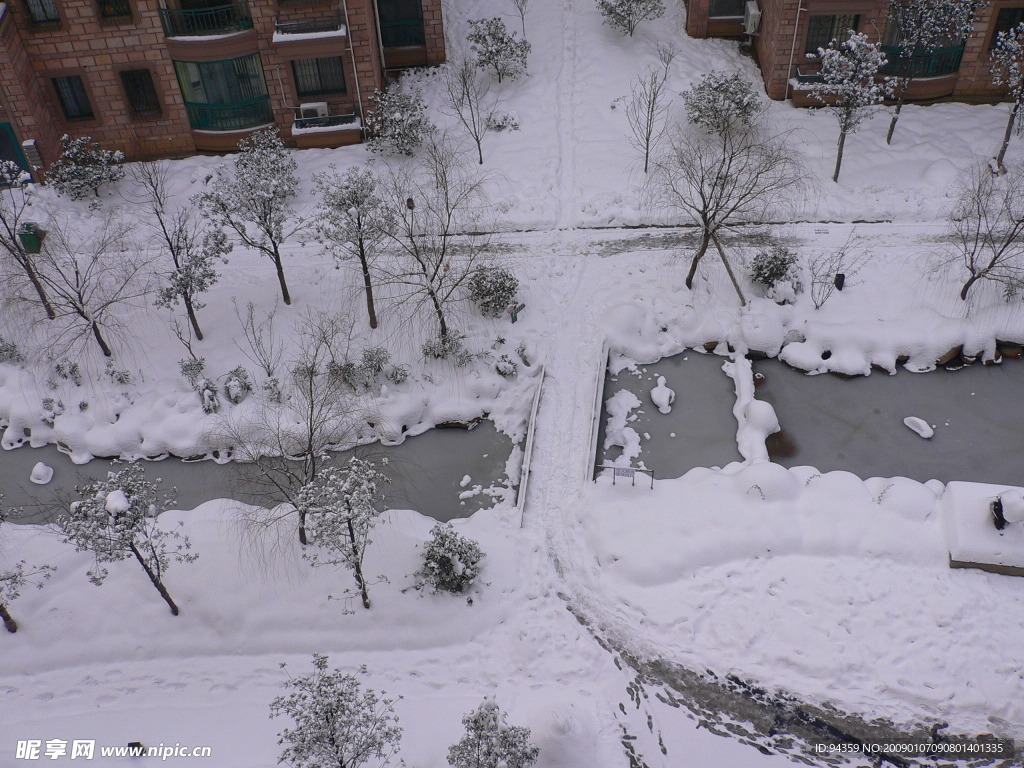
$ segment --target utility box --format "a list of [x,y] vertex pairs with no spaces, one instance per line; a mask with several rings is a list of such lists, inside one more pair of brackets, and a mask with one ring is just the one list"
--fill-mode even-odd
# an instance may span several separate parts
[[19,226],[17,233],[22,246],[26,253],[37,254],[41,252],[41,247],[43,236],[41,231],[35,223],[29,222],[25,222]]

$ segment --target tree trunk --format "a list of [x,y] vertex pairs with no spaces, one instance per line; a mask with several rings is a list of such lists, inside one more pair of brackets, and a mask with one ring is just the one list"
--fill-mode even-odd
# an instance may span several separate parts
[[711,236],[709,230],[704,230],[700,247],[692,259],[690,267],[686,279],[686,288],[692,290],[692,285],[699,263],[705,254],[709,246]]
[[363,576],[354,529],[351,516],[347,522],[352,549],[354,574],[361,593],[362,602],[365,609],[370,609],[370,604],[367,587]]
[[438,317],[440,338],[442,342],[447,341],[449,334],[449,330],[446,322],[441,303],[434,290],[430,287],[428,290],[430,298],[434,307],[436,316]]
[[16,633],[18,628],[17,622],[13,618],[4,604],[0,603],[0,619],[2,619],[4,625],[8,632],[12,633]]
[[275,250],[272,258],[274,262],[282,294],[283,301],[287,305],[291,305],[291,300],[284,274],[283,265],[280,254]]
[[196,317],[192,299],[188,296],[183,296],[183,302],[186,308],[188,318],[197,339],[197,340],[202,341],[204,337]]
[[713,235],[712,238],[723,264],[735,290],[740,300],[741,307],[745,307],[747,303],[744,295],[736,277],[720,243],[716,235]]
[[840,172],[843,156],[846,134],[846,130],[841,130],[838,145],[836,162],[833,177],[833,182],[837,182]]
[[980,273],[978,274],[973,274],[967,281],[962,288],[960,295],[961,300],[966,300],[968,293],[970,289],[977,280],[980,279]]
[[480,137],[474,137],[475,141],[478,151],[478,164],[482,165],[484,161],[482,154],[482,136]]
[[1004,170],[1003,161],[1013,130],[1021,103],[1018,99],[1014,103],[1009,117],[1000,151],[996,159],[997,165],[1001,173]]
[[298,533],[300,545],[307,546],[306,516],[308,515],[304,509],[299,509],[298,512],[299,520]]
[[56,314],[45,292],[45,290],[38,276],[30,263],[28,255],[24,253],[22,264],[42,304],[49,320],[56,319]]
[[[899,119],[901,111],[910,83],[913,78],[901,78],[901,84],[894,111],[888,131],[886,139],[887,145],[891,144],[896,125]],[[908,62],[908,72],[910,65]]]
[[363,242],[360,239],[359,246],[359,258],[362,270],[370,328],[375,330],[378,326],[378,320],[375,310],[372,280]]
[[141,554],[133,543],[129,545],[132,552],[161,596],[170,608],[172,615],[179,616],[179,609],[158,577],[151,570],[147,565]]
[[94,321],[91,321],[91,326],[94,336],[105,357],[112,357],[112,352],[105,341],[102,335],[98,324]]

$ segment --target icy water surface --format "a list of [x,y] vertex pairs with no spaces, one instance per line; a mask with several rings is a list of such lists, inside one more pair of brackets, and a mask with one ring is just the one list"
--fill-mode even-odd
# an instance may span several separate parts
[[[458,429],[433,429],[395,446],[374,445],[358,449],[360,457],[387,457],[392,481],[385,494],[392,508],[410,508],[442,521],[466,516],[493,503],[492,497],[483,492],[460,500],[477,485],[486,489],[505,481],[505,465],[512,448],[509,438],[496,430],[491,422],[486,421],[469,431]],[[26,521],[39,522],[54,514],[54,503],[57,498],[72,496],[75,484],[88,479],[103,477],[111,467],[110,460],[96,459],[84,465],[75,465],[52,445],[42,448],[22,448],[0,452],[0,489],[5,507],[23,507],[30,515]],[[148,477],[162,479],[165,485],[177,487],[178,508],[190,509],[212,499],[231,498],[249,503],[269,505],[280,501],[257,490],[252,481],[253,465],[232,462],[220,465],[212,461],[187,462],[171,458],[160,461],[144,463]],[[28,481],[32,468],[40,460],[55,469],[53,480],[47,485],[35,485]],[[352,451],[335,453],[336,460],[346,461]],[[472,479],[463,488],[462,481],[467,475]]]
[[[638,417],[629,424],[641,437],[641,454],[632,464],[653,469],[656,478],[676,478],[696,467],[722,466],[742,459],[736,445],[737,423],[732,412],[736,399],[733,381],[721,369],[727,358],[690,350],[648,365],[638,365],[635,373],[625,369],[617,375],[606,374],[604,396],[605,402],[619,390],[627,389],[637,396],[643,405],[632,413]],[[675,399],[669,414],[662,414],[652,400],[650,394],[660,376],[666,377],[666,386],[675,391]],[[620,447],[604,448],[607,413],[601,419],[597,450],[597,464],[609,463],[622,454]]]
[[[916,480],[969,481],[1024,486],[1024,361],[1009,361],[997,366],[974,365],[955,371],[940,370],[920,375],[903,370],[892,376],[880,372],[847,380],[830,375],[809,376],[772,359],[754,363],[755,372],[764,375],[764,382],[756,389],[757,397],[772,404],[785,433],[767,440],[772,460],[787,467],[809,465],[824,471],[847,470],[863,478],[903,476]],[[925,440],[903,424],[905,417],[920,417],[934,428],[934,436]]]

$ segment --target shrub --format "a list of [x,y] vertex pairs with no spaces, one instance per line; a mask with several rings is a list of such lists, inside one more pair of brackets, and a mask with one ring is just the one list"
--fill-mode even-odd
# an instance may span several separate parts
[[465,336],[461,334],[450,333],[444,337],[432,337],[425,342],[422,349],[422,353],[427,358],[451,360],[458,367],[463,367],[471,361],[473,356],[465,347]]
[[513,81],[526,72],[528,56],[532,46],[527,40],[517,40],[515,32],[509,32],[503,20],[499,18],[469,20],[471,30],[467,37],[478,67],[493,70],[499,82],[506,78]]
[[78,200],[99,196],[100,189],[106,184],[115,182],[124,177],[125,172],[121,165],[124,160],[124,152],[104,150],[88,136],[75,139],[66,134],[60,138],[61,154],[51,166],[46,175],[47,182],[51,184],[59,195]]
[[386,348],[382,347],[372,347],[363,350],[361,357],[360,367],[371,381],[384,372],[385,368],[390,361],[390,354]]
[[528,768],[535,763],[539,755],[539,748],[530,742],[531,732],[529,728],[507,724],[506,715],[492,698],[486,698],[478,708],[464,716],[462,720],[466,733],[460,741],[449,748],[448,763],[454,768]]
[[404,365],[396,365],[389,369],[385,377],[395,385],[399,385],[407,379],[410,373],[409,368]]
[[0,364],[19,364],[24,362],[25,358],[18,348],[17,345],[0,337]]
[[517,364],[507,355],[501,355],[496,362],[495,369],[498,374],[506,378],[514,378],[517,374]]
[[471,298],[485,316],[499,317],[515,301],[519,285],[519,281],[512,272],[502,267],[482,267],[474,272],[470,277],[468,284]]
[[425,113],[425,104],[420,94],[405,92],[399,83],[394,83],[383,90],[377,89],[370,98],[374,108],[367,113],[366,124],[368,136],[366,143],[368,148],[375,153],[413,155],[433,127]]
[[226,397],[231,404],[240,404],[253,390],[253,385],[248,373],[243,366],[239,366],[227,374],[225,380],[223,389]]
[[431,538],[425,546],[423,565],[419,575],[423,578],[425,585],[429,585],[434,593],[443,592],[462,593],[472,585],[479,574],[480,562],[484,555],[477,543],[457,533],[451,523],[436,523],[431,532]]
[[665,13],[665,6],[662,0],[598,0],[598,5],[606,23],[632,36],[638,24],[643,20],[659,18]]
[[796,277],[796,270],[797,256],[791,251],[781,246],[773,246],[767,249],[759,251],[754,257],[751,263],[751,280],[769,289],[773,289],[779,284],[785,281],[793,281]]

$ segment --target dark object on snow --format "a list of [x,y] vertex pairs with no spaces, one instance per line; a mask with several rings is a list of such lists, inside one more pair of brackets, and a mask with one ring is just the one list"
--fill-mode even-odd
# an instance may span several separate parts
[[415,206],[414,199],[410,197],[411,198],[407,198],[406,205],[408,210],[414,210]]
[[41,247],[44,234],[35,223],[29,222],[24,222],[18,227],[17,234],[23,248],[26,253],[31,254],[37,254],[41,252]]
[[836,273],[834,280],[834,284],[837,290],[842,291],[845,283],[845,273]]
[[1007,522],[1003,514],[1003,507],[1001,499],[997,498],[990,504],[990,509],[994,525],[997,530],[1002,530],[1006,526]]
[[517,305],[513,303],[513,304],[509,306],[508,311],[511,317],[511,320],[513,324],[517,322],[518,318],[518,314],[526,307],[525,303],[521,303]]

